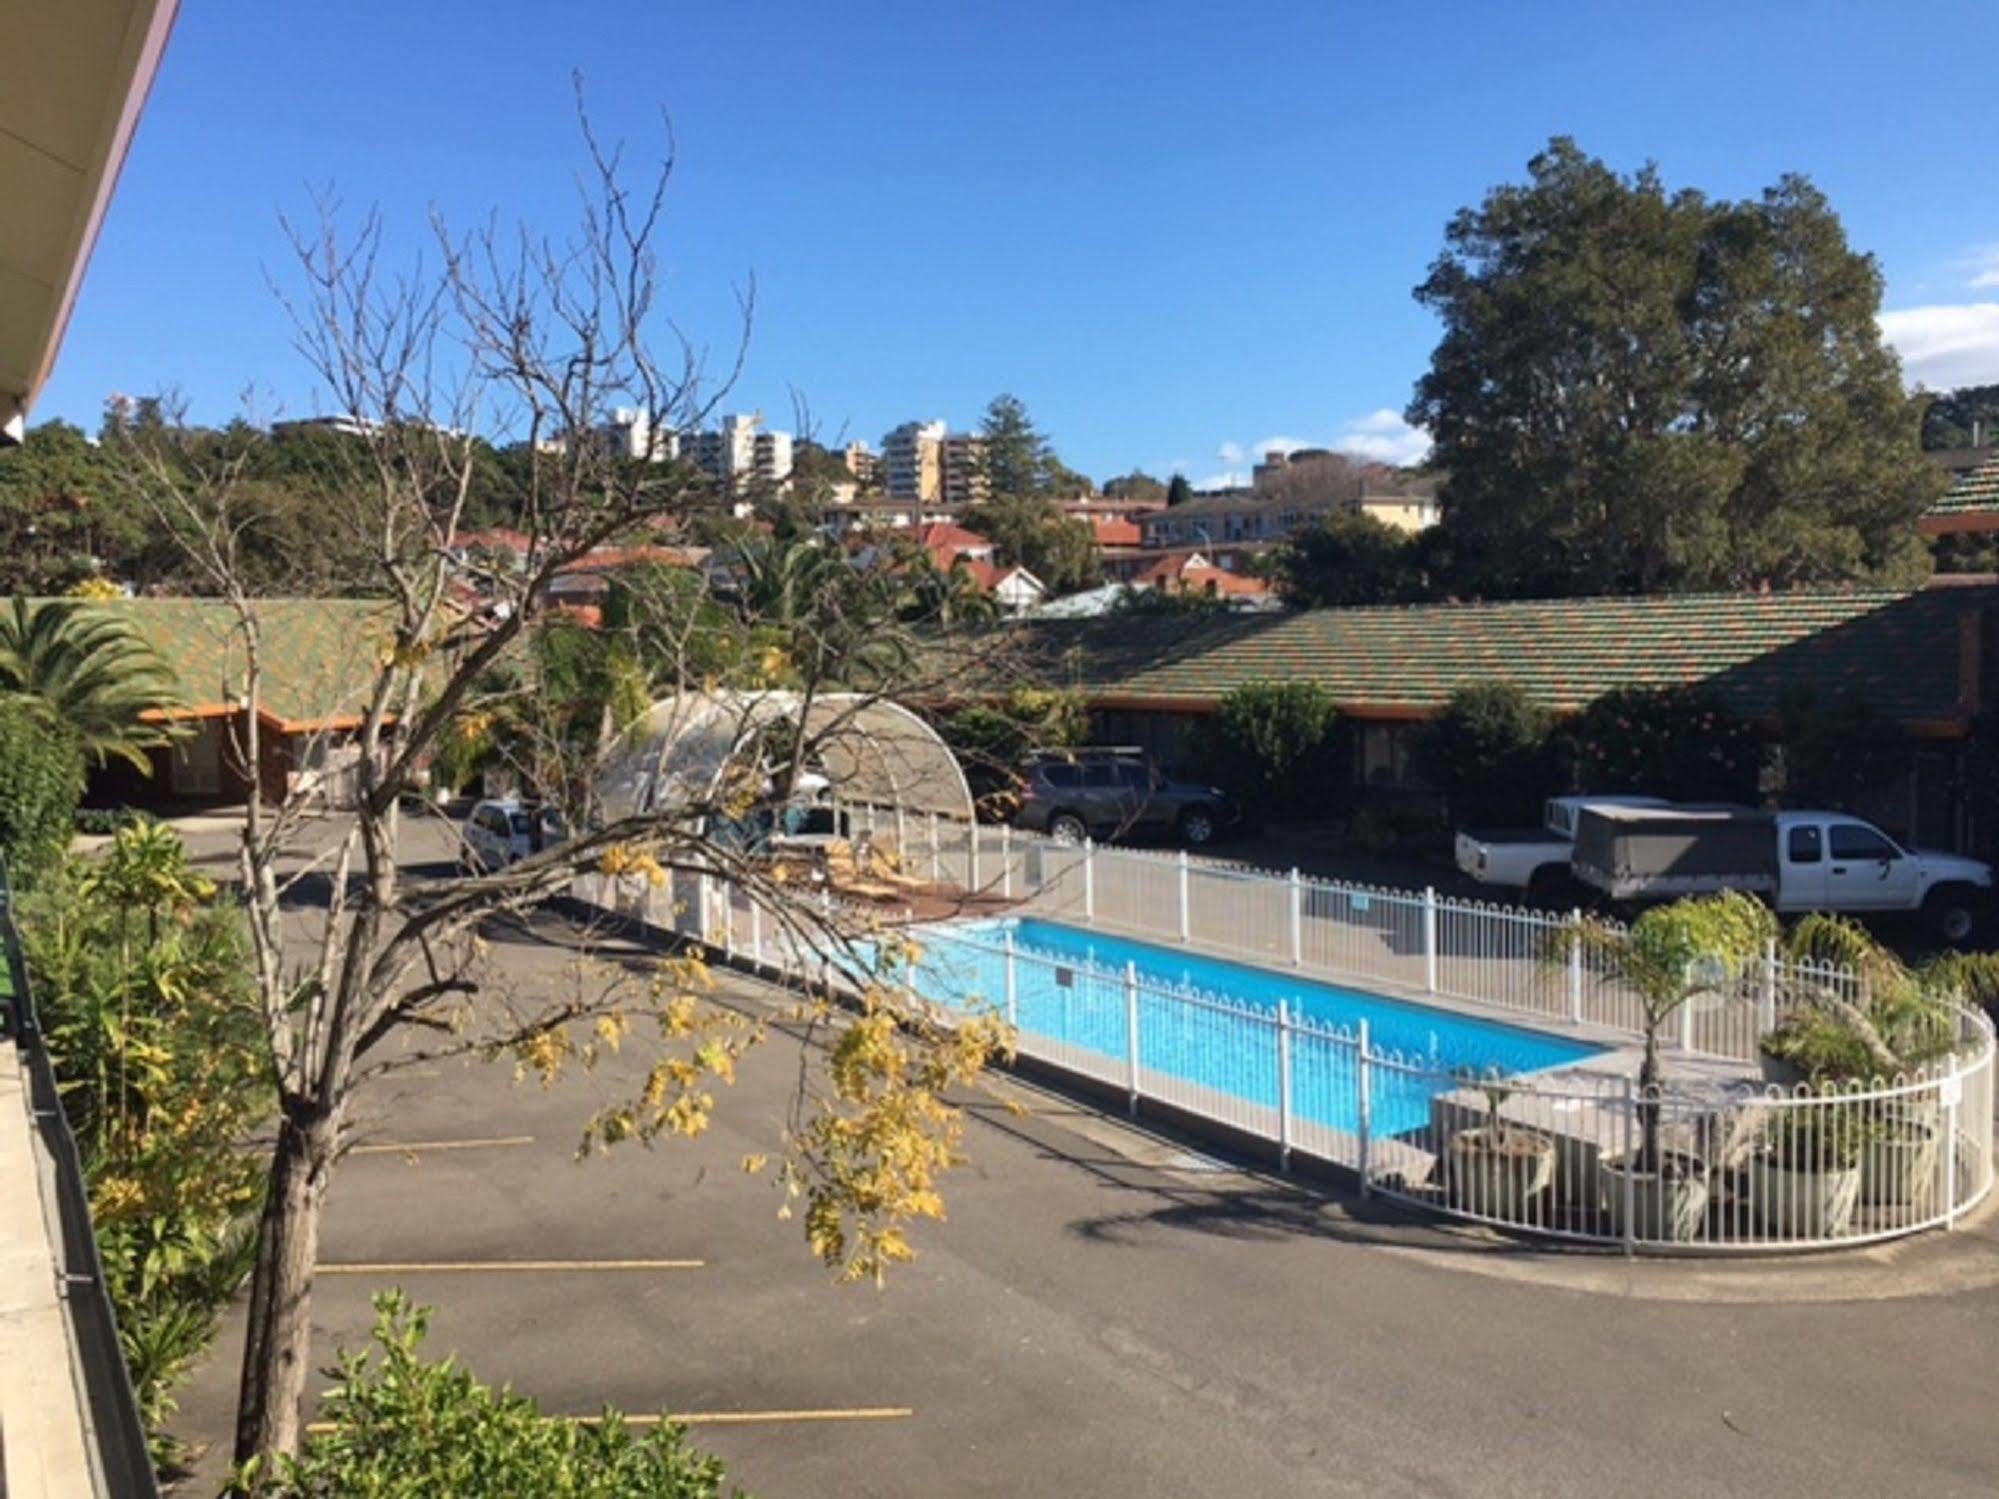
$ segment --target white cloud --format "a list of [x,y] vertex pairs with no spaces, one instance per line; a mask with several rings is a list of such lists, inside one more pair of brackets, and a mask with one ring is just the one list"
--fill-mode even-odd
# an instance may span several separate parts
[[1320,445],[1301,439],[1288,436],[1272,436],[1255,443],[1252,450],[1259,459],[1266,459],[1273,453],[1289,453],[1299,449]]
[[1431,443],[1427,432],[1408,423],[1400,413],[1388,408],[1380,408],[1348,425],[1332,446],[1386,463],[1404,465],[1418,462],[1430,451]]
[[1248,445],[1232,440],[1221,443],[1216,453],[1223,470],[1197,481],[1196,487],[1203,489],[1247,485],[1250,481],[1249,465],[1274,453],[1289,453],[1302,448],[1321,448],[1355,455],[1378,462],[1401,466],[1419,462],[1432,446],[1426,432],[1407,423],[1396,409],[1381,408],[1346,422],[1331,438],[1305,438],[1281,434],[1271,435]]
[[[1879,320],[1884,339],[1899,352],[1908,379],[1937,389],[1999,381],[1999,301],[1955,305],[1931,305],[1882,313]],[[1991,271],[1993,281],[1978,283],[1999,285],[1999,263]]]
[[1968,285],[1973,289],[1986,289],[1999,288],[1999,242],[1978,247],[1963,258],[1961,265],[1968,274]]

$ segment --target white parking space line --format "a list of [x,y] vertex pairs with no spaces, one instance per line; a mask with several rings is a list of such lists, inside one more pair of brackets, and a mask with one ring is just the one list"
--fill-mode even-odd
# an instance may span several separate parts
[[534,1144],[534,1137],[524,1135],[476,1138],[402,1142],[372,1142],[351,1147],[348,1154],[359,1155],[403,1154],[410,1155],[440,1151],[519,1147]]

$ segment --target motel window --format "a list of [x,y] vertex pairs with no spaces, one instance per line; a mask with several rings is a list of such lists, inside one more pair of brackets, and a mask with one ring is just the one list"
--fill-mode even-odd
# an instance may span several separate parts
[[1396,788],[1413,784],[1410,766],[1410,736],[1402,725],[1367,724],[1360,727],[1356,772],[1358,780],[1365,786]]

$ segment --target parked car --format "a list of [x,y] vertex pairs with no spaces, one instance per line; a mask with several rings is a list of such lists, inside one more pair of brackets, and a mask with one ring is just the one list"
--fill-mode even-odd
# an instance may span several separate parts
[[1038,756],[1028,768],[1015,824],[1065,843],[1126,834],[1173,836],[1191,848],[1209,845],[1235,824],[1239,814],[1226,794],[1217,788],[1173,780],[1141,749],[1091,748]]
[[1994,880],[1991,865],[1957,855],[1906,849],[1870,823],[1843,813],[1823,811],[1760,812],[1734,807],[1633,808],[1593,805],[1581,811],[1572,867],[1578,878],[1616,900],[1656,901],[1733,889],[1763,896],[1780,912],[1822,911],[1854,915],[1921,912],[1935,938],[1953,946],[1970,942],[1987,912]]
[[560,814],[553,809],[524,802],[517,798],[485,799],[474,805],[463,826],[464,862],[476,871],[495,872],[566,839],[568,834]]
[[1571,880],[1570,863],[1575,842],[1577,813],[1586,805],[1661,807],[1669,804],[1662,798],[1631,795],[1567,795],[1547,799],[1539,828],[1460,830],[1455,839],[1456,862],[1461,871],[1482,884],[1525,890],[1539,898],[1552,899],[1564,893]]

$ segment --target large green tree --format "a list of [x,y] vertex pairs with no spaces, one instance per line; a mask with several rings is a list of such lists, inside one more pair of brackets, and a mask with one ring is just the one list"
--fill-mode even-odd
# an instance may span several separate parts
[[1130,473],[1107,480],[1103,486],[1103,494],[1110,499],[1150,502],[1165,501],[1169,486],[1141,469],[1134,469]]
[[1091,587],[1101,579],[1101,556],[1092,528],[1084,521],[1066,516],[1052,501],[1042,497],[998,494],[991,500],[971,508],[966,515],[966,526],[993,542],[1000,562],[1026,567],[1056,595]]
[[1425,543],[1366,514],[1330,511],[1293,534],[1273,555],[1270,567],[1287,602],[1304,607],[1343,607],[1412,601],[1427,596]]
[[1926,449],[1946,449],[1976,446],[1999,446],[1999,383],[1980,386],[1964,387],[1930,396],[1923,414],[1922,441]]
[[1674,591],[1857,580],[1912,582],[1928,567],[1913,521],[1940,491],[1941,476],[1919,451],[1919,405],[1903,392],[1898,364],[1877,330],[1882,278],[1872,257],[1853,251],[1825,197],[1803,177],[1786,176],[1755,200],[1724,201],[1666,187],[1653,166],[1624,177],[1561,138],[1532,160],[1527,183],[1502,185],[1450,221],[1444,250],[1414,294],[1443,321],[1443,335],[1407,414],[1435,438],[1434,463],[1448,473],[1444,514],[1469,587],[1496,594]]
[[1055,471],[1061,467],[1049,439],[1036,428],[1022,400],[1004,392],[991,401],[981,422],[981,434],[985,442],[984,463],[991,494],[996,498],[1016,498],[1049,494]]
[[54,420],[32,429],[19,447],[0,450],[0,591],[16,595],[55,594],[99,573],[121,574],[144,542],[146,527],[99,449],[76,427]]

